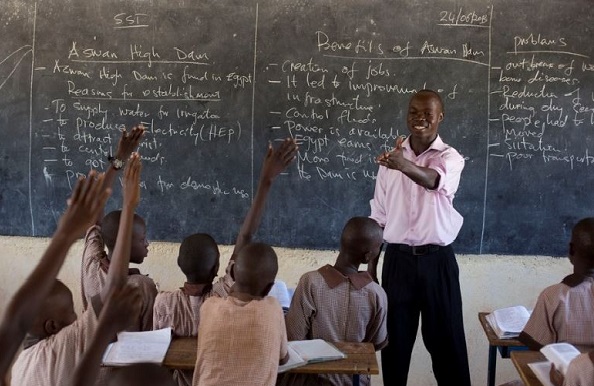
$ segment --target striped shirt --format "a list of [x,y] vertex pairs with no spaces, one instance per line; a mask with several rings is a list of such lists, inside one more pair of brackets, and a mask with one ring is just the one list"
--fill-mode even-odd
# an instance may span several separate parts
[[594,277],[582,277],[572,274],[563,279],[561,283],[548,287],[541,292],[530,318],[523,330],[523,334],[541,345],[559,342],[566,342],[584,349],[594,349]]
[[[293,296],[290,308],[286,316],[287,334],[289,340],[322,339],[331,342],[372,342],[377,351],[387,345],[386,319],[387,315],[387,297],[383,289],[373,281],[367,272],[361,272],[345,276],[332,266],[327,265],[315,271],[309,272],[301,277]],[[282,383],[289,385],[341,385],[350,384],[352,378],[348,375],[306,375],[289,373],[283,375]],[[360,379],[362,385],[368,385],[370,381],[369,376],[362,375]]]

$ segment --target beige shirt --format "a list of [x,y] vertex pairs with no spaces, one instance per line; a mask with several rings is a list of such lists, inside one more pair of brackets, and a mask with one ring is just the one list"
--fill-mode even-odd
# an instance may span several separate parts
[[529,320],[524,328],[523,332],[541,345],[559,342],[567,342],[584,349],[594,349],[594,277],[579,277],[575,275],[569,275],[561,283],[553,285],[543,290],[539,296],[537,302]]
[[[82,297],[84,309],[87,309],[89,303],[91,298],[99,294],[106,283],[108,263],[101,234],[101,228],[98,226],[92,226],[87,232],[84,241],[84,247],[81,268],[81,285]],[[142,296],[142,304],[140,317],[135,330],[143,331],[152,330],[153,308],[154,301],[157,291],[154,281],[150,277],[143,275],[137,270],[131,269],[128,278],[128,283],[136,286],[140,289]]]
[[571,361],[564,380],[563,386],[590,386],[594,385],[594,352],[580,354]]
[[267,297],[260,300],[242,301],[232,296],[225,298],[211,297],[204,302],[201,309],[201,319],[198,332],[197,355],[193,385],[198,386],[224,385],[229,386],[239,385],[268,386],[275,385],[279,362],[287,353],[287,340],[285,324],[281,306],[275,298]]
[[[198,332],[198,326],[200,322],[200,308],[205,300],[211,296],[226,297],[233,283],[229,272],[234,261],[230,261],[225,275],[214,283],[210,291],[202,295],[192,295],[190,291],[186,290],[187,284],[184,287],[172,292],[169,291],[159,292],[155,299],[153,314],[153,328],[156,329],[171,327],[173,332],[177,336],[197,336]],[[193,370],[174,370],[174,378],[179,386],[189,386],[192,384]]]
[[32,346],[22,351],[13,365],[11,382],[11,386],[65,386],[69,384],[77,364],[90,344],[97,328],[98,321],[93,307],[89,307],[74,323],[62,329],[58,333],[40,341]]
[[[289,340],[322,339],[331,342],[341,341],[348,342],[372,342],[378,351],[387,344],[387,330],[386,326],[387,308],[387,297],[384,290],[372,280],[367,271],[345,276],[329,264],[315,271],[304,274],[297,285],[286,319],[287,335]],[[283,375],[282,384],[293,385],[343,385],[352,383],[349,375],[305,375],[288,373]],[[370,381],[369,376],[360,376],[361,385],[368,385]]]

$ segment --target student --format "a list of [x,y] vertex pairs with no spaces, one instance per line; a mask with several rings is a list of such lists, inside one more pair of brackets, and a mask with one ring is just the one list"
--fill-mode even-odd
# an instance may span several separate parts
[[[257,230],[264,210],[268,193],[274,180],[294,160],[297,147],[294,140],[286,139],[275,151],[269,144],[264,161],[256,194],[237,237],[234,249],[225,276],[212,284],[219,268],[219,251],[215,240],[207,234],[193,234],[184,239],[180,247],[178,258],[178,265],[186,277],[184,287],[172,292],[160,292],[155,299],[153,318],[154,329],[171,327],[174,334],[178,336],[197,336],[200,319],[200,308],[203,302],[210,296],[226,297],[233,283],[230,277],[230,268],[235,260],[237,253],[242,247],[251,242],[253,235]],[[180,386],[191,385],[193,375],[193,371],[174,371],[174,377]]]
[[555,369],[554,365],[551,365],[550,378],[552,383],[556,386],[590,386],[594,385],[594,351],[583,353],[579,355],[570,362],[565,377],[559,371]]
[[[114,290],[107,300],[99,316],[96,330],[92,340],[77,366],[70,386],[85,386],[94,384],[99,373],[99,369],[104,352],[115,336],[135,322],[135,315],[140,314],[141,304],[141,297],[140,290],[130,284],[127,284],[121,288]],[[117,377],[115,372],[113,378]],[[115,380],[111,379],[110,383]]]
[[569,245],[569,259],[573,266],[573,273],[563,279],[561,283],[556,284],[544,289],[540,294],[530,318],[518,338],[523,343],[533,350],[538,350],[545,345],[558,342],[567,342],[584,349],[594,349],[594,218],[584,218],[574,226]]
[[192,384],[196,386],[227,385],[239,385],[270,386],[275,385],[279,364],[284,364],[288,359],[287,337],[283,313],[280,305],[276,299],[267,295],[273,285],[278,268],[277,256],[271,247],[262,243],[247,244],[238,253],[231,275],[235,281],[228,298],[211,297],[204,302],[201,309],[201,318],[198,331],[196,367]]
[[46,299],[55,285],[57,275],[72,244],[81,236],[84,231],[95,219],[111,192],[111,189],[104,189],[103,184],[104,175],[91,170],[86,179],[79,179],[68,202],[67,208],[62,216],[47,248],[37,265],[9,302],[0,325],[0,385],[4,386],[7,373],[23,339],[32,326]]
[[101,309],[109,294],[125,286],[129,261],[134,209],[139,201],[140,158],[137,154],[133,154],[126,169],[124,180],[124,202],[118,236],[105,286],[99,295],[92,298],[88,309],[77,319],[74,310],[71,291],[63,284],[54,280],[51,292],[46,298],[31,327],[23,350],[18,357],[12,369],[12,380],[10,384],[24,386],[60,386],[68,384],[77,363],[92,340],[96,330]]
[[[443,102],[439,94],[431,90],[421,90],[412,96],[408,104],[407,125],[410,135],[404,140],[399,137],[393,150],[378,156],[379,166],[370,216],[384,228],[384,238],[387,243],[382,272],[382,285],[388,297],[388,309],[387,324],[389,343],[382,351],[382,371],[384,382],[391,386],[406,386],[411,357],[421,317],[421,331],[424,344],[431,356],[433,373],[438,384],[456,384],[460,386],[471,386],[464,327],[458,265],[452,245],[464,220],[452,205],[465,163],[464,158],[452,147],[443,142],[437,130],[444,117]],[[367,266],[373,277],[377,278],[377,258]]]
[[[372,342],[376,350],[382,349],[387,343],[386,317],[387,311],[387,300],[385,292],[372,278],[368,272],[358,272],[359,264],[366,264],[379,253],[383,240],[381,227],[372,219],[365,217],[354,217],[349,220],[343,229],[340,242],[340,250],[334,266],[327,265],[317,270],[304,274],[300,279],[292,299],[291,305],[286,317],[287,336],[289,340],[321,339],[331,342],[341,341],[352,342]],[[351,383],[350,375],[324,374],[289,374],[283,374],[281,385],[347,385]],[[367,385],[371,382],[369,376],[362,376],[360,380],[362,385]]]
[[[109,212],[102,220],[98,215],[97,223],[88,229],[84,241],[84,247],[81,268],[81,285],[83,306],[86,311],[92,297],[100,293],[106,282],[107,274],[112,257],[120,222],[121,210]],[[155,283],[150,277],[141,274],[138,269],[130,269],[128,281],[140,288],[142,296],[142,310],[138,321],[130,329],[139,331],[152,330],[153,306],[157,291]],[[124,165],[124,160],[128,159],[132,151],[136,148],[144,133],[144,128],[140,125],[133,128],[129,133],[124,130],[119,142],[115,157],[111,159],[111,165],[106,172],[104,186],[112,186],[114,180],[117,173]],[[134,218],[130,263],[141,264],[148,253],[146,237],[146,226],[144,220],[135,213]],[[107,253],[104,252],[107,246]]]

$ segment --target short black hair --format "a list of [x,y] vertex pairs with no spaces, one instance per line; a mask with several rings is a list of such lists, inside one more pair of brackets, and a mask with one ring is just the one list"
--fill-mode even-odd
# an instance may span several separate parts
[[[108,250],[112,250],[115,246],[116,241],[118,232],[121,215],[121,210],[116,210],[111,212],[104,216],[101,225],[101,233],[104,243]],[[136,213],[134,215],[134,224],[140,224],[145,225],[144,219]]]
[[218,268],[219,259],[220,255],[217,243],[210,235],[203,233],[197,233],[186,237],[182,242],[180,246],[177,262],[179,267],[186,276],[189,282],[196,284],[210,284],[216,274],[215,267]]
[[441,109],[442,112],[444,112],[444,104],[440,94],[433,90],[429,89],[421,89],[423,90],[419,90],[413,97],[413,98],[419,94],[430,94],[436,97],[439,102]]

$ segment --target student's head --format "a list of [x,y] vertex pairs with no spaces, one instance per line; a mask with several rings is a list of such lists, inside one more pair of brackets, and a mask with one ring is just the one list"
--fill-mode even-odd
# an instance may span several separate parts
[[410,98],[407,116],[407,126],[413,138],[421,138],[425,140],[432,141],[437,135],[438,127],[444,116],[444,108],[442,100],[437,92],[430,90],[420,90]]
[[184,239],[181,244],[177,261],[178,265],[186,277],[188,282],[194,284],[211,284],[217,273],[219,268],[219,258],[220,256],[218,247],[215,241],[210,235],[202,233],[197,233],[189,236]]
[[376,221],[367,217],[352,217],[345,225],[341,235],[340,248],[340,252],[345,255],[352,261],[349,262],[356,265],[363,264],[367,264],[370,260],[378,255],[383,241],[383,231]]
[[594,218],[591,217],[582,219],[574,226],[569,247],[569,256],[571,263],[579,269],[589,269],[594,268]]
[[73,323],[77,317],[74,308],[73,297],[71,291],[60,280],[55,280],[54,284],[50,292],[47,296],[33,324],[30,332],[36,337],[43,338],[56,334],[63,328]]
[[110,386],[176,386],[171,373],[165,368],[156,364],[148,363],[139,363],[120,368],[115,371],[108,384]]
[[235,286],[243,291],[248,293],[253,296],[266,296],[272,287],[278,270],[278,263],[277,256],[272,247],[264,243],[252,243],[243,247],[239,252],[232,270],[232,276],[235,281]]
[[[146,238],[146,226],[143,218],[136,214],[134,214],[130,261],[132,263],[141,264],[148,253],[148,246],[149,244]],[[121,210],[109,212],[104,218],[103,217],[101,231],[104,242],[109,251],[111,252],[115,246],[121,214]]]

